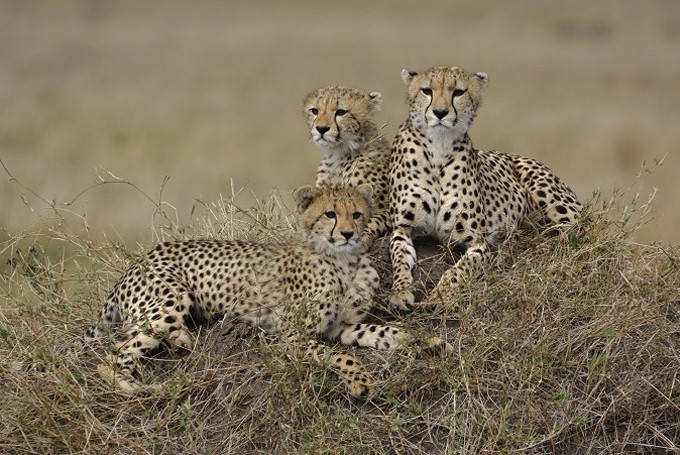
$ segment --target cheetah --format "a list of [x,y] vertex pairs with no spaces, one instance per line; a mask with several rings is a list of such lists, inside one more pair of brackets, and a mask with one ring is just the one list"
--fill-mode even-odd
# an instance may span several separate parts
[[[362,322],[378,285],[378,275],[367,256],[363,255],[362,235],[372,212],[372,188],[366,184],[354,188],[304,186],[295,192],[301,235],[289,244],[269,244],[240,241],[191,240],[162,243],[149,251],[141,262],[129,268],[115,286],[103,307],[98,324],[87,330],[86,340],[102,337],[108,325],[122,326],[124,334],[116,349],[98,369],[101,376],[116,385],[120,392],[133,394],[146,387],[133,377],[140,359],[163,344],[186,349],[193,346],[188,323],[196,316],[209,321],[221,318],[244,321],[290,341],[308,341],[308,355],[317,358],[323,347],[314,340],[319,335],[342,344],[386,350],[403,345],[411,336],[398,328]],[[328,356],[335,373],[346,384],[351,395],[356,396],[372,392],[373,383],[360,361],[349,355],[331,352]]]
[[388,228],[387,204],[389,191],[387,187],[390,146],[387,141],[380,133],[374,121],[374,114],[381,107],[382,95],[378,92],[364,93],[358,90],[335,85],[319,89],[309,94],[304,101],[304,112],[312,139],[323,154],[317,169],[316,186],[332,185],[355,186],[366,183],[373,187],[376,210],[369,222],[364,237],[364,242],[367,248],[377,239],[387,234]]
[[399,129],[393,143],[389,172],[389,215],[393,229],[390,240],[390,251],[393,270],[393,288],[389,299],[392,306],[402,310],[413,309],[414,303],[412,270],[417,260],[412,238],[416,233],[431,236],[447,246],[461,247],[466,252],[442,277],[423,304],[435,305],[453,295],[460,283],[479,273],[482,264],[490,255],[489,246],[520,226],[521,222],[530,219],[558,226],[571,224],[579,218],[582,207],[573,191],[547,167],[536,160],[494,151],[482,151],[474,148],[468,133],[481,102],[481,95],[488,83],[488,75],[482,72],[470,73],[458,67],[438,66],[420,73],[403,69],[401,77],[407,88],[409,118]]

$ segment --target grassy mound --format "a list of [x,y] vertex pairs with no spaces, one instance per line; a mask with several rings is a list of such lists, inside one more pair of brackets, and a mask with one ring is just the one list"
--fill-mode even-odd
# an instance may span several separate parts
[[[426,355],[410,351],[384,352],[354,350],[379,381],[378,394],[366,401],[350,399],[327,365],[307,361],[299,349],[282,345],[245,326],[229,322],[201,328],[195,348],[186,355],[163,353],[144,370],[144,381],[164,383],[163,394],[127,398],[117,395],[97,376],[94,368],[107,349],[85,349],[79,337],[94,320],[107,293],[124,269],[152,244],[130,250],[118,243],[94,238],[91,234],[76,234],[63,219],[36,237],[16,236],[1,246],[2,255],[11,259],[2,265],[0,307],[0,451],[11,453],[87,452],[162,453],[560,453],[670,453],[680,450],[680,254],[676,246],[637,244],[629,240],[628,213],[614,214],[610,203],[592,202],[582,222],[574,230],[550,237],[532,231],[501,245],[482,278],[471,283],[441,312],[418,311],[409,315],[392,314],[378,301],[373,318],[398,321],[418,336],[444,336],[454,348],[453,353]],[[289,232],[291,221],[275,197],[246,212],[226,202],[203,206],[204,219],[195,226],[177,226],[162,216],[153,231],[155,240],[194,237],[237,238],[279,241]],[[426,243],[420,245],[419,281],[423,292],[433,285],[450,255]],[[382,275],[389,275],[384,241],[375,254]]]

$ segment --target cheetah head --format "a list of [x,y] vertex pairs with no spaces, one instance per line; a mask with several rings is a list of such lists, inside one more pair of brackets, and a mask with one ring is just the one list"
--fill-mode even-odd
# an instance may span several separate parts
[[305,238],[317,249],[329,254],[358,254],[362,252],[363,246],[361,241],[364,230],[372,212],[372,187],[367,183],[354,188],[340,187],[327,187],[321,188],[309,186],[303,186],[294,193],[301,229]]
[[469,73],[460,68],[440,66],[431,68],[421,73],[402,69],[401,78],[408,88],[408,100],[411,122],[418,130],[431,140],[440,139],[447,141],[454,141],[462,137],[468,130],[476,116],[476,112],[481,102],[481,95],[488,83],[488,77],[486,73]]
[[304,102],[304,110],[313,142],[323,151],[342,151],[353,152],[359,150],[377,131],[373,118],[375,111],[381,107],[382,95],[378,92],[373,92],[366,94],[358,90],[337,86],[332,86],[317,90],[308,95]]

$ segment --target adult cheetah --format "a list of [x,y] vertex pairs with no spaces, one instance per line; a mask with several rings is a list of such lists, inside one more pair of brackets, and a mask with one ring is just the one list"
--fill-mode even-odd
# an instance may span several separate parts
[[[100,337],[105,333],[104,326],[120,325],[125,333],[116,350],[98,369],[102,377],[115,383],[120,391],[131,394],[145,387],[133,377],[138,361],[163,343],[183,348],[192,346],[188,323],[195,315],[208,320],[222,318],[243,320],[272,333],[280,333],[284,339],[310,342],[309,353],[316,358],[322,348],[315,340],[318,335],[348,345],[387,349],[396,347],[411,338],[399,329],[382,325],[362,323],[378,283],[378,276],[369,259],[363,254],[362,236],[371,212],[371,186],[363,185],[355,189],[328,187],[320,189],[305,186],[295,192],[302,237],[290,244],[263,244],[240,241],[192,240],[163,243],[151,250],[140,263],[130,268],[117,283],[101,311],[100,323],[89,330],[85,339]],[[352,356],[334,353],[329,356],[336,373],[347,385],[351,395],[358,396],[372,388],[372,382],[359,361]],[[301,316],[305,322],[301,333],[295,323]]]
[[489,254],[489,244],[512,231],[529,215],[557,225],[573,223],[579,216],[582,208],[573,191],[546,166],[533,159],[492,151],[482,151],[474,148],[468,134],[481,102],[481,94],[488,82],[487,73],[469,73],[460,68],[439,66],[420,73],[403,70],[401,76],[408,89],[409,117],[399,130],[393,143],[389,174],[389,214],[393,230],[390,241],[390,249],[393,268],[393,289],[389,302],[398,309],[411,309],[414,303],[412,269],[417,260],[412,238],[417,233],[433,236],[444,244],[463,247],[465,252],[455,265],[445,272],[427,300],[431,304],[452,296],[460,282],[475,275]]
[[378,92],[364,93],[358,90],[335,85],[319,89],[309,94],[304,101],[304,111],[312,139],[322,153],[322,157],[317,168],[316,186],[356,186],[367,183],[371,185],[374,190],[375,211],[364,233],[364,242],[368,248],[374,240],[385,235],[388,231],[387,203],[388,199],[388,169],[390,148],[388,142],[380,133],[374,121],[374,114],[381,107],[382,95]]

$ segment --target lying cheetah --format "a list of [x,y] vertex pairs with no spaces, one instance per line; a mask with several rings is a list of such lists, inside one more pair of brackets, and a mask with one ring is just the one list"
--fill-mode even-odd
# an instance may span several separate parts
[[[395,348],[409,338],[406,333],[395,328],[381,325],[361,323],[378,284],[378,275],[367,257],[363,256],[362,236],[371,212],[372,188],[367,184],[354,189],[326,187],[321,189],[304,186],[295,193],[302,234],[301,240],[288,245],[251,243],[242,241],[196,240],[163,243],[151,250],[142,262],[129,269],[115,287],[102,309],[99,324],[88,331],[86,339],[101,337],[105,332],[103,326],[120,325],[125,328],[124,339],[117,344],[117,349],[99,369],[102,377],[115,383],[121,392],[132,393],[144,387],[133,377],[137,361],[162,343],[184,348],[192,346],[187,324],[196,314],[207,320],[222,318],[244,320],[271,333],[279,333],[287,340],[314,340],[318,334],[343,344],[384,349]],[[360,362],[352,356],[333,353],[330,358],[337,374],[347,385],[352,396],[371,391],[372,383]],[[304,333],[299,333],[293,321],[302,314],[304,319]],[[311,341],[308,353],[316,358],[322,346]]]
[[462,246],[466,250],[461,259],[444,274],[427,301],[432,304],[454,294],[459,283],[475,274],[489,254],[489,244],[513,230],[527,217],[536,215],[543,220],[559,225],[572,223],[580,216],[581,206],[572,190],[547,167],[533,159],[492,151],[481,151],[474,148],[468,134],[481,100],[481,94],[489,80],[485,73],[469,73],[457,67],[435,67],[421,73],[403,70],[401,76],[408,89],[409,118],[400,128],[393,143],[389,175],[389,214],[393,230],[390,241],[391,258],[393,267],[393,290],[389,302],[398,309],[410,309],[414,303],[412,269],[417,260],[412,238],[415,233],[422,233],[434,237],[444,244]]
[[358,90],[337,86],[331,86],[314,91],[304,100],[304,110],[312,139],[323,155],[317,169],[316,185],[355,186],[366,183],[370,184],[374,189],[376,210],[367,227],[364,237],[364,242],[368,248],[374,240],[385,235],[388,230],[387,221],[388,179],[387,170],[389,159],[389,145],[376,126],[373,117],[374,113],[381,107],[382,95],[378,92],[364,93]]

